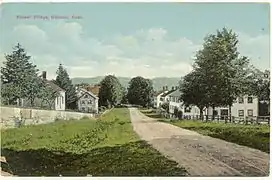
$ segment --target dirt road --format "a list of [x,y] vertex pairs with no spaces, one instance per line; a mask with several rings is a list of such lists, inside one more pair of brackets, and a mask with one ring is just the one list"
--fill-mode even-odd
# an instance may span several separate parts
[[135,108],[130,108],[131,120],[135,131],[141,138],[149,143],[156,149],[170,159],[174,160],[181,166],[186,168],[190,176],[269,176],[269,154],[254,149],[206,136],[201,135],[195,132],[187,130],[165,123],[159,122],[154,119],[147,117]]

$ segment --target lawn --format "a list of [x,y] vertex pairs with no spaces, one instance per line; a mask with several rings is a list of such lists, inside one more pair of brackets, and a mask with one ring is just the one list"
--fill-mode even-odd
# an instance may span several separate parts
[[106,114],[97,121],[88,119],[64,121],[60,121],[50,124],[31,126],[27,126],[17,129],[2,130],[1,143],[2,145],[1,150],[2,156],[5,156],[14,173],[19,176],[84,176],[88,175],[97,176],[184,176],[187,174],[184,168],[177,167],[177,163],[169,160],[147,144],[146,142],[140,140],[134,132],[130,122],[128,109],[124,108],[117,108]]
[[269,153],[270,149],[270,126],[266,125],[252,125],[232,124],[228,123],[228,124],[223,123],[211,122],[206,122],[190,120],[175,120],[163,119],[157,114],[151,110],[141,110],[141,112],[150,117],[157,118],[161,121],[172,124],[176,126],[195,131],[201,134],[221,139],[238,144],[254,148]]

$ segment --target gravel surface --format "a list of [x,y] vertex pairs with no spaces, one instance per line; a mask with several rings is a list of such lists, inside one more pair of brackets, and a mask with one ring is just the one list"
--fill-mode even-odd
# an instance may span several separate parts
[[185,167],[190,176],[269,176],[269,154],[258,150],[243,146],[207,136],[201,135],[193,131],[186,130],[170,124],[159,122],[154,119],[147,117],[135,108],[130,108],[131,119],[134,130],[140,137],[142,139],[146,141],[163,154],[170,159],[176,161],[181,167]]

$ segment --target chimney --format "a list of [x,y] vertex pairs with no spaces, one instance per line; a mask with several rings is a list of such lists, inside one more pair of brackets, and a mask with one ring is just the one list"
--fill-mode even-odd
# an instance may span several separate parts
[[46,79],[46,71],[43,71],[42,74],[42,78],[45,79]]
[[176,87],[172,86],[172,90],[176,89],[174,88]]
[[168,90],[168,86],[165,86],[165,90]]
[[178,86],[176,86],[175,88],[177,91],[178,87]]
[[163,87],[163,91],[165,91],[165,87],[163,85],[162,89]]

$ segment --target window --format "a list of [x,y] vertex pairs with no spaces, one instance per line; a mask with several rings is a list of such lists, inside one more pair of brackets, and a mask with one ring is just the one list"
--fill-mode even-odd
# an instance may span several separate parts
[[220,115],[223,116],[228,116],[228,114],[229,116],[228,109],[221,109],[220,111]]
[[239,117],[244,116],[244,110],[239,110],[238,113]]
[[185,112],[189,113],[190,111],[191,113],[191,107],[185,107]]
[[253,116],[253,110],[252,109],[248,109],[247,112],[248,117],[249,116]]
[[89,99],[88,104],[92,104],[92,101],[90,100]]
[[61,100],[62,98],[62,104],[64,104],[64,99],[62,95]]
[[248,97],[247,102],[249,103],[253,103],[253,97]]
[[57,96],[57,106],[59,103],[59,98]]
[[82,99],[81,104],[85,104],[85,101],[83,100]]
[[84,98],[88,98],[88,97],[87,93],[84,97]]
[[244,101],[243,97],[239,97],[238,100],[239,103],[242,104],[244,103]]
[[83,107],[80,109],[83,111],[85,111],[85,108]]
[[218,115],[218,111],[216,110],[214,110],[213,113],[216,117]]

